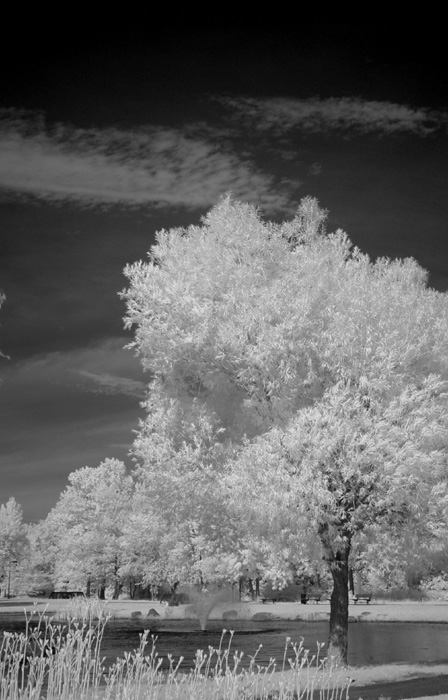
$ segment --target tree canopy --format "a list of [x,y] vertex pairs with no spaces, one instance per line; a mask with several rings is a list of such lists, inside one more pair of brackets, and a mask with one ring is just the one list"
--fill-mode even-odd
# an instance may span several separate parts
[[[225,198],[205,216],[201,226],[159,232],[148,261],[126,267],[130,286],[123,294],[127,304],[126,325],[136,327],[133,347],[151,376],[147,421],[142,423],[135,450],[143,471],[149,467],[154,451],[160,447],[160,433],[170,432],[175,452],[187,449],[199,431],[198,416],[217,427],[212,438],[221,451],[217,471],[222,501],[244,528],[243,540],[256,551],[258,569],[286,576],[290,562],[310,555],[323,557],[333,578],[330,627],[330,651],[345,663],[347,657],[348,579],[349,561],[367,549],[376,531],[396,540],[411,523],[418,543],[436,547],[440,533],[446,531],[448,466],[447,457],[448,296],[427,288],[427,273],[413,260],[371,259],[352,245],[345,232],[326,233],[324,213],[313,198],[303,199],[293,220],[280,224],[264,221],[254,207]],[[166,402],[190,417],[190,435],[176,438],[176,419],[154,423],[154,416]],[[192,461],[181,461],[185,482],[204,462],[191,453]],[[176,459],[171,456],[164,467],[168,479]]]
[[6,503],[0,505],[0,583],[9,591],[12,565],[16,566],[22,557],[27,545],[26,528],[23,522],[22,508],[12,496]]
[[61,585],[64,579],[83,587],[86,580],[95,582],[103,597],[106,584],[114,585],[114,596],[118,597],[121,581],[121,567],[125,564],[126,554],[124,543],[124,536],[131,511],[131,506],[134,487],[132,477],[128,475],[124,464],[116,459],[107,459],[96,468],[85,467],[75,471],[69,475],[69,485],[61,495],[58,502],[46,519],[46,527],[49,538],[53,543],[55,563],[55,582]]

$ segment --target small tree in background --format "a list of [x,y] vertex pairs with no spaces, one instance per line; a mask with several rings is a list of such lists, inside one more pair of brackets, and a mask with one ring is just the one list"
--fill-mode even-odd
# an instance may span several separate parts
[[131,522],[140,522],[140,528],[148,535],[133,549],[140,552],[149,546],[150,554],[143,563],[142,576],[146,584],[166,582],[173,588],[180,583],[201,587],[238,581],[241,565],[235,555],[239,548],[238,525],[231,516],[229,495],[225,488],[223,477],[230,447],[222,443],[220,436],[222,431],[198,403],[176,401],[154,382],[146,406],[149,413],[134,444],[133,452],[139,462],[135,471],[138,508]]
[[68,580],[71,584],[88,590],[91,583],[95,585],[100,597],[104,597],[106,585],[113,587],[113,597],[118,597],[123,584],[121,566],[125,558],[123,550],[123,537],[130,511],[134,486],[132,477],[128,475],[124,463],[114,459],[106,459],[102,464],[95,468],[86,467],[69,474],[69,485],[61,495],[58,502],[46,519],[46,523],[52,534],[53,541],[57,542],[57,547],[54,576],[56,585]]
[[[426,288],[426,274],[414,260],[371,260],[354,246],[342,231],[327,235],[324,228],[325,214],[314,199],[304,198],[293,221],[280,224],[262,221],[256,209],[226,198],[205,217],[202,226],[159,232],[148,263],[139,262],[125,269],[131,287],[123,294],[127,304],[127,327],[135,326],[134,348],[153,378],[147,424],[142,424],[136,450],[144,469],[158,438],[147,429],[157,412],[157,404],[168,399],[191,415],[190,446],[199,430],[199,414],[223,429],[214,439],[225,457],[216,474],[235,522],[243,523],[247,546],[258,552],[260,568],[279,581],[289,576],[291,562],[305,556],[324,558],[333,580],[328,651],[345,664],[347,660],[348,604],[348,574],[351,551],[380,531],[395,540],[411,527],[418,542],[434,547],[446,529],[447,485],[447,452],[448,296]],[[187,483],[198,466],[193,458],[179,478]]]
[[39,592],[49,595],[55,586],[55,572],[60,542],[60,537],[50,526],[46,519],[34,524],[28,524],[27,529],[28,545],[22,568],[22,584],[23,591],[28,593],[35,592]]
[[0,505],[0,582],[5,593],[9,595],[11,592],[11,576],[16,580],[17,567],[21,567],[28,543],[26,527],[23,522],[22,508],[12,496],[5,504]]

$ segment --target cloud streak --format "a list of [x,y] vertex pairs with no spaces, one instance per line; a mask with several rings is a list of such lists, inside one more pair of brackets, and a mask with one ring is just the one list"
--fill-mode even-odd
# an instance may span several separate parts
[[[257,204],[268,212],[288,212],[301,184],[299,179],[281,182],[256,165],[257,153],[265,149],[260,135],[264,133],[286,138],[290,133],[317,134],[336,133],[345,137],[360,134],[391,136],[398,134],[425,137],[446,128],[448,117],[445,113],[388,102],[368,101],[355,98],[304,99],[225,97],[212,98],[223,107],[223,120],[230,115],[232,124],[220,129],[200,122],[187,125],[181,129],[150,125],[131,129],[105,128],[82,129],[63,124],[48,125],[41,114],[14,110],[0,110],[0,189],[6,197],[28,196],[55,203],[74,202],[83,207],[120,205],[133,208],[160,207],[208,208],[229,191],[238,199]],[[279,142],[270,149],[278,154]],[[309,175],[319,174],[317,166]],[[244,154],[240,146],[244,137]]]
[[[55,503],[60,492],[65,486],[68,473],[86,465],[95,466],[107,457],[128,460],[128,456],[143,410],[141,404],[147,384],[139,362],[133,353],[122,348],[129,339],[122,337],[112,337],[99,344],[64,352],[48,353],[15,363],[11,361],[3,363],[0,411],[2,430],[2,498],[7,499],[11,494],[24,505],[27,518],[35,519],[45,516],[51,502]],[[40,501],[39,494],[46,494]]]
[[324,133],[328,131],[342,131],[346,133],[377,134],[390,135],[400,133],[413,134],[422,137],[427,136],[448,125],[448,114],[422,108],[418,109],[390,102],[370,101],[354,98],[303,99],[271,98],[264,99],[239,97],[218,98],[219,102],[234,112],[236,116],[253,123],[260,131],[269,130],[284,133],[296,129],[306,133]]
[[110,338],[94,346],[76,349],[64,352],[54,352],[24,360],[4,369],[4,389],[17,394],[25,388],[30,393],[34,390],[38,396],[44,385],[50,391],[63,393],[66,387],[81,393],[119,394],[140,399],[144,398],[147,386],[139,361],[125,346],[128,338]]
[[42,116],[11,110],[3,110],[0,114],[0,188],[10,194],[28,195],[55,202],[75,201],[84,206],[91,206],[119,204],[133,207],[156,206],[181,206],[189,208],[203,208],[214,204],[220,196],[230,191],[238,198],[259,203],[269,210],[282,209],[288,202],[282,193],[273,191],[272,178],[256,168],[249,158],[242,159],[233,152],[228,142],[224,145],[206,138],[170,128],[148,126],[133,130],[107,129],[78,129],[64,125],[46,126]]
[[117,376],[107,373],[100,373],[90,372],[86,370],[71,370],[81,377],[87,380],[86,390],[94,393],[115,394],[121,394],[144,399],[145,395],[146,384],[140,381],[132,379],[127,377]]

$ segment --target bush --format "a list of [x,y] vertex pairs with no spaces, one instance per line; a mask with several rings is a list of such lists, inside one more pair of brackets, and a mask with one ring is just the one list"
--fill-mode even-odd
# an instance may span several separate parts
[[432,600],[448,600],[448,574],[444,573],[440,573],[440,574],[429,577],[422,581],[421,587],[427,597]]

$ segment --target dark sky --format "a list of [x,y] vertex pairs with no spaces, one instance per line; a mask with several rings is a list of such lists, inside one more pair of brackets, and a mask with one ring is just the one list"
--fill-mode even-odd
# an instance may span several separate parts
[[0,286],[8,297],[0,312],[0,348],[10,358],[0,360],[0,504],[13,496],[23,505],[26,521],[44,518],[65,487],[68,473],[84,466],[96,466],[107,457],[118,457],[131,466],[128,454],[139,419],[146,380],[133,353],[123,348],[132,336],[123,330],[124,306],[117,293],[125,286],[124,266],[146,256],[158,229],[194,223],[226,193],[258,205],[264,217],[279,220],[291,217],[302,196],[314,195],[329,212],[328,229],[343,228],[357,246],[372,256],[414,257],[430,272],[430,285],[448,291],[447,195],[448,100],[442,19],[391,22],[383,18],[340,20],[247,17],[230,13],[229,19],[152,16],[95,21],[85,16],[59,22],[39,16],[9,23],[15,42],[2,44],[0,92]]

